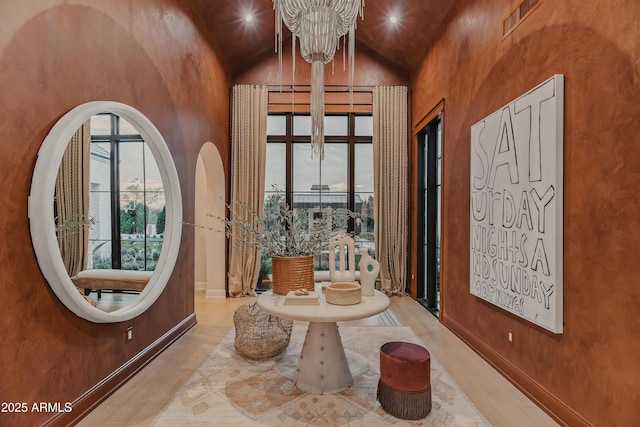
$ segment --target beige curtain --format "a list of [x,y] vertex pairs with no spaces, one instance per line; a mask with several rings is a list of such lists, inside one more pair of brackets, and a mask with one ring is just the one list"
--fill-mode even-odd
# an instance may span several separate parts
[[[237,202],[252,212],[262,214],[264,199],[266,148],[266,128],[268,101],[268,91],[266,86],[238,85],[233,87],[232,102],[232,132],[231,197],[232,202]],[[254,295],[254,288],[257,282],[260,265],[260,252],[250,245],[238,243],[239,239],[232,233],[230,240],[230,249],[228,291],[230,296],[236,297]]]
[[55,203],[54,203],[58,241],[63,261],[70,276],[74,275],[85,268],[87,263],[86,256],[89,230],[87,226],[89,198],[89,164],[90,128],[88,121],[79,128],[69,142],[63,156],[56,180],[55,191]]
[[384,87],[373,88],[373,129],[375,224],[376,255],[380,265],[381,290],[389,295],[401,295],[405,293],[407,274],[408,230],[408,119],[407,110],[408,100],[406,87]]

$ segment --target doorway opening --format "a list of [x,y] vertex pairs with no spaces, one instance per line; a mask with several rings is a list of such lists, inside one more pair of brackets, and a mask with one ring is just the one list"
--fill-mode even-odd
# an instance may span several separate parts
[[438,113],[418,134],[418,171],[419,175],[418,190],[418,238],[417,301],[437,317],[439,316],[440,306],[440,288],[441,240],[441,192],[442,163],[441,159],[442,149],[442,113]]

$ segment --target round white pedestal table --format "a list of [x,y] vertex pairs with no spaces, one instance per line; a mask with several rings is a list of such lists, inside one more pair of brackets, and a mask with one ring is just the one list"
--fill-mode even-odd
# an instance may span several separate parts
[[348,305],[336,305],[327,303],[320,291],[320,305],[285,305],[285,296],[274,294],[270,290],[260,295],[257,299],[257,303],[260,308],[276,316],[293,320],[308,321],[309,324],[294,377],[294,383],[299,389],[312,394],[330,394],[339,392],[351,386],[353,382],[341,338],[336,322],[362,319],[385,311],[390,306],[390,299],[384,294],[375,290],[373,296],[363,296],[360,304]]

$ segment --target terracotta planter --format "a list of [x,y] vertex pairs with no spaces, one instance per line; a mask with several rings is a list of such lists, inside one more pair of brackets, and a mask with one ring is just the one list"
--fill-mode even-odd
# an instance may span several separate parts
[[289,257],[272,257],[272,290],[274,294],[286,295],[290,291],[295,291],[296,289],[303,288],[312,291],[314,290],[314,271],[313,256]]

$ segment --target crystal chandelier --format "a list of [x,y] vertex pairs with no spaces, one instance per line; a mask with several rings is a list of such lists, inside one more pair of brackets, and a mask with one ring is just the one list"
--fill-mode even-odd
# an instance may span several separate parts
[[292,33],[293,76],[295,73],[296,37],[300,40],[301,55],[307,62],[312,64],[311,79],[311,136],[312,156],[318,154],[322,160],[324,155],[324,65],[332,61],[340,40],[348,34],[348,41],[344,39],[344,44],[348,46],[349,87],[352,87],[354,74],[355,32],[357,15],[363,16],[364,0],[273,0],[275,13],[276,37],[276,48],[279,55],[280,71],[282,67],[282,21]]

